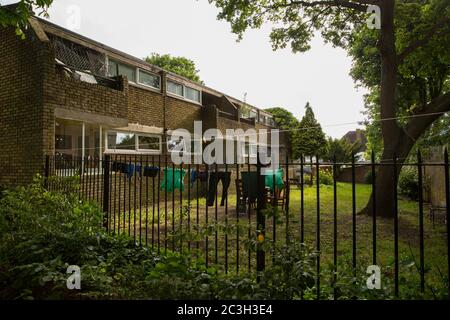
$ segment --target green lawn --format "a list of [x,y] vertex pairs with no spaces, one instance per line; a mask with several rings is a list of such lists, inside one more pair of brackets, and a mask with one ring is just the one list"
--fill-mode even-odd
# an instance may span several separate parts
[[[155,204],[155,217],[153,221],[153,207],[121,214],[121,228],[127,232],[129,224],[131,233],[134,233],[134,217],[136,213],[136,237],[144,241],[147,234],[149,244],[153,243],[150,236],[154,234],[153,244],[156,246],[159,238],[162,250],[165,244],[171,249],[172,243],[170,235],[175,221],[175,230],[179,230],[181,224],[186,231],[189,216],[191,230],[197,223],[196,199],[191,201],[191,210],[187,212],[188,202],[183,200],[183,216],[180,220],[180,202],[176,200],[173,205],[170,196],[165,217],[165,202],[160,203],[159,220],[159,237],[158,236],[158,212]],[[416,202],[400,199],[399,204],[399,232],[400,290],[407,279],[410,285],[419,287],[419,274],[417,270],[419,263],[419,208]],[[250,238],[255,238],[256,211],[252,211],[250,216],[251,224],[248,223],[248,214],[239,215],[240,228],[239,243],[236,242],[236,231],[232,227],[225,242],[225,230],[219,229],[217,236],[217,255],[215,231],[208,238],[208,255],[210,263],[217,261],[220,267],[224,268],[226,254],[230,272],[234,271],[239,258],[240,270],[248,270],[248,248],[243,245],[248,238],[250,224]],[[433,227],[428,218],[429,207],[424,207],[424,231],[425,263],[427,290],[431,287],[443,286],[442,275],[447,275],[447,262],[446,229],[444,224],[437,224]],[[352,265],[352,186],[347,183],[337,183],[337,248],[339,267],[349,269]],[[320,186],[320,224],[321,266],[326,269],[333,260],[333,186]],[[394,234],[393,221],[379,218],[377,222],[377,263],[386,278],[392,278],[394,261]],[[367,266],[372,265],[372,217],[364,215],[356,215],[356,248],[358,273],[365,273]],[[316,245],[317,215],[315,187],[306,187],[304,191],[304,242],[314,249]],[[299,238],[301,229],[300,218],[301,191],[294,186],[290,194],[289,217],[289,229],[291,234]],[[371,193],[371,186],[359,184],[356,188],[356,211],[359,212],[366,204]],[[286,218],[284,213],[279,213],[279,220],[276,226],[276,241],[286,241]],[[227,215],[229,226],[235,226],[237,219],[235,208],[236,199],[234,193],[228,196],[229,209]],[[206,223],[206,201],[202,197],[199,201],[199,225],[203,227]],[[270,241],[273,237],[273,218],[266,218],[266,239]],[[226,220],[225,208],[219,206],[217,210],[217,221],[223,225]],[[208,208],[208,224],[214,223],[216,219],[216,211],[214,206]],[[255,254],[250,252],[250,266],[255,267]],[[204,252],[206,245],[204,239],[197,244]],[[271,261],[270,254],[267,254],[267,264]],[[187,248],[187,240],[182,247]],[[191,242],[192,248],[196,247],[195,243]],[[175,215],[171,210],[175,207]],[[165,227],[167,218],[167,230]],[[149,218],[147,223],[146,214]]]

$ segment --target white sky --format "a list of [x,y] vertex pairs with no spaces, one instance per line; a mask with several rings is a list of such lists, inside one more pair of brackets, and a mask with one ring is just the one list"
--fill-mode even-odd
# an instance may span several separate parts
[[[74,31],[142,59],[153,52],[184,56],[195,61],[200,72],[200,76],[206,85],[240,99],[247,93],[247,102],[261,108],[278,106],[286,108],[300,118],[304,113],[304,105],[309,101],[326,134],[335,137],[341,137],[348,131],[356,128],[357,124],[335,125],[342,123],[349,123],[362,120],[363,98],[364,90],[357,90],[349,74],[351,61],[344,51],[325,44],[320,38],[314,39],[311,51],[301,54],[293,54],[289,49],[273,52],[269,39],[270,28],[267,26],[262,29],[248,31],[242,41],[238,43],[227,22],[216,20],[218,10],[206,0],[129,0],[125,2],[113,0],[55,0],[49,12],[51,21],[66,28],[73,22],[73,8],[80,8],[80,28]],[[17,2],[17,0],[1,1],[2,4]]]

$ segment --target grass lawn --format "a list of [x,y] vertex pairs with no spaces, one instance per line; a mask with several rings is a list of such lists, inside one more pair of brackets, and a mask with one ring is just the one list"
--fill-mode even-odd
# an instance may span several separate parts
[[[250,226],[250,238],[254,238],[255,234],[256,211],[250,213],[250,224],[247,213],[236,215],[236,195],[231,193],[228,197],[228,211],[223,207],[217,207],[217,222],[224,224],[227,216],[229,226],[235,225],[238,220],[240,224],[239,243],[234,229],[228,233],[225,241],[225,231],[219,230],[216,236],[214,231],[208,239],[208,258],[211,263],[217,262],[222,269],[227,262],[230,272],[236,270],[236,265],[239,260],[240,270],[247,270],[250,256],[250,265],[254,268],[256,261],[254,252],[249,253],[244,244],[249,235]],[[186,210],[188,202],[183,200],[183,216],[180,222],[180,202],[176,200],[173,204],[170,196],[167,205],[167,217],[164,213],[166,206],[165,202],[160,203],[159,218],[159,237],[158,233],[158,214],[157,205],[130,212],[120,213],[120,228],[126,232],[134,233],[134,217],[136,213],[136,237],[144,241],[146,234],[148,243],[157,246],[158,240],[163,250],[165,244],[171,249],[172,241],[169,236],[174,226],[176,231],[182,225],[185,230],[189,219],[191,228],[197,224],[197,202],[195,198],[190,203],[191,211]],[[405,284],[419,287],[419,239],[419,212],[418,203],[404,199],[399,200],[399,261],[400,291]],[[433,226],[428,217],[429,207],[424,207],[424,251],[427,288],[443,286],[442,275],[447,275],[447,245],[446,228],[443,223]],[[352,186],[348,183],[337,183],[337,251],[340,268],[351,269],[353,245],[352,236],[353,225],[352,220]],[[322,268],[327,268],[333,261],[333,186],[320,186],[320,256]],[[385,277],[392,280],[394,261],[394,221],[380,218],[377,221],[377,263]],[[372,216],[356,215],[356,242],[357,268],[359,275],[365,275],[366,268],[372,264]],[[304,187],[304,242],[313,248],[316,246],[317,228],[316,187]],[[290,194],[289,217],[289,229],[291,234],[299,238],[301,230],[300,215],[301,191],[292,185]],[[205,198],[199,199],[198,222],[200,226],[216,221],[216,206],[209,207],[207,215]],[[356,189],[356,213],[366,205],[371,193],[371,185],[357,184]],[[276,226],[276,241],[286,241],[286,218],[284,213],[279,213],[279,220]],[[266,223],[266,239],[273,240],[273,219],[268,217]],[[205,240],[198,242],[198,246],[203,252],[207,249]],[[118,226],[119,214],[116,213],[116,230]],[[267,264],[271,261],[268,253]],[[197,246],[191,241],[192,248]],[[174,206],[175,214],[171,211]],[[187,242],[182,246],[187,247]]]

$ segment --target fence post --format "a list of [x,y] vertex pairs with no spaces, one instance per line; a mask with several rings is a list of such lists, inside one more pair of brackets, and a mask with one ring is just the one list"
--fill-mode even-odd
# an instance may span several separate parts
[[104,214],[103,225],[106,229],[108,229],[109,209],[109,202],[110,172],[110,162],[111,156],[109,155],[105,155],[105,157],[103,161],[103,210]]
[[49,183],[50,167],[50,156],[48,155],[46,155],[45,164],[44,176],[45,180],[44,181],[44,185],[45,189],[48,189],[49,187]]
[[257,236],[257,278],[259,282],[259,273],[265,270],[265,252],[262,246],[264,245],[265,241],[265,216],[262,211],[264,207],[264,196],[265,184],[264,177],[261,173],[261,164],[260,160],[259,147],[257,153]]

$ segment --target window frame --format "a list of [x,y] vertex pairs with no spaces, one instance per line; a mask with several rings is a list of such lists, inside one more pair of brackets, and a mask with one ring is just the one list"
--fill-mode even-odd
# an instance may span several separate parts
[[[185,96],[185,90],[184,85],[178,82],[168,79],[167,80],[167,90],[166,90],[169,95],[174,95],[172,96],[180,97],[186,99]],[[168,90],[169,86],[169,82],[170,82],[177,85],[181,86],[183,92],[182,95],[180,95],[176,93],[171,92]]]
[[[137,84],[150,88],[158,90],[161,90],[161,85],[162,83],[161,76],[155,73],[139,68],[137,68]],[[155,87],[141,82],[141,76],[140,74],[141,72],[146,73],[149,75],[156,76],[158,79],[158,87]]]
[[[150,154],[157,155],[162,154],[162,135],[143,133],[135,132],[131,131],[117,130],[112,129],[105,132],[105,142],[104,153],[107,154]],[[110,149],[108,146],[109,142],[109,137],[108,137],[110,133],[125,133],[134,135],[135,143],[135,150]],[[155,137],[159,139],[159,150],[141,149],[139,147],[139,136],[150,137]]]
[[[135,70],[135,76],[133,80],[128,79],[128,83],[129,82],[133,84],[137,84],[138,76],[139,78],[138,71],[140,69],[134,66],[120,61],[115,59],[112,59],[108,57],[108,77],[111,74],[109,69],[111,61],[114,63],[118,65],[122,65],[126,67],[128,67]],[[117,76],[121,74],[116,75]]]
[[[191,86],[186,85],[180,82],[178,82],[170,78],[166,80],[166,91],[167,95],[171,96],[191,102],[200,105],[202,105],[202,90]],[[182,87],[183,91],[183,95],[180,95],[169,91],[168,89],[169,85],[168,84],[169,82],[173,83]],[[190,99],[186,97],[186,95],[187,89],[196,90],[199,94],[199,101]]]

